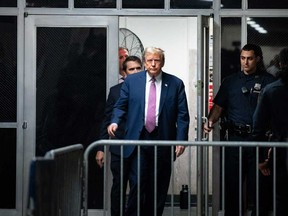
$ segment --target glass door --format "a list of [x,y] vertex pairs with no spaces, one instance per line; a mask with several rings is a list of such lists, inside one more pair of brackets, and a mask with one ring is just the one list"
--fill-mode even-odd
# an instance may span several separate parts
[[17,20],[16,16],[0,15],[0,26],[1,30],[0,39],[0,141],[1,145],[0,162],[0,173],[1,179],[0,192],[0,215],[6,215],[8,216],[17,214],[21,207],[19,194],[22,192],[18,189],[16,181],[21,180],[21,175],[22,171],[21,164],[21,155],[16,153],[22,148],[17,146],[21,132],[21,124],[18,124],[20,114],[19,109],[17,98],[18,94],[17,89],[18,80],[17,73],[19,69],[18,63],[17,51],[19,47],[17,43]]
[[[27,200],[27,191],[29,167],[31,159],[35,156],[42,156],[49,150],[74,144],[82,144],[85,148],[91,143],[99,138],[106,99],[106,91],[112,85],[116,84],[118,80],[118,39],[112,36],[118,35],[118,17],[92,16],[39,16],[29,15],[25,20],[25,45],[24,118],[26,122],[26,129],[24,133],[24,200]],[[103,171],[96,165],[95,155],[91,154],[89,161],[89,180],[88,209],[103,209]]]

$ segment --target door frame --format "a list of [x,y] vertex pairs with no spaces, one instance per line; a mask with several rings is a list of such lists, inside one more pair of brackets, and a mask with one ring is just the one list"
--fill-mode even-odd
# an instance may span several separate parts
[[65,28],[69,27],[97,28],[107,28],[107,86],[106,93],[110,87],[118,82],[118,36],[116,39],[114,35],[118,35],[118,16],[80,16],[72,15],[74,16],[60,15],[30,15],[25,18],[25,24],[24,35],[25,39],[24,44],[24,55],[25,53],[24,62],[24,89],[23,93],[24,103],[23,105],[24,119],[27,125],[24,131],[23,141],[24,143],[23,153],[24,157],[23,162],[23,180],[22,184],[23,198],[23,211],[25,216],[26,210],[28,194],[29,170],[31,160],[35,157],[36,135],[36,70],[37,58],[36,54],[37,32],[38,27],[61,27]]
[[[36,135],[36,66],[37,58],[36,54],[37,32],[38,27],[91,27],[103,27],[107,28],[107,93],[111,86],[118,82],[118,38],[114,35],[118,35],[119,27],[119,16],[97,16],[75,15],[30,15],[25,17],[24,40],[24,72],[23,115],[24,122],[26,122],[27,126],[24,131],[23,136],[24,147],[23,148],[23,182],[22,182],[23,211],[25,214],[27,203],[28,193],[29,171],[30,162],[33,157],[35,157]],[[204,58],[204,54],[210,53],[206,51],[207,45],[207,39],[205,39],[203,29],[207,28],[207,16],[197,16],[197,24],[198,32],[197,39],[198,43],[197,52],[197,111],[197,135],[198,139],[202,139],[202,128],[199,126],[202,125],[203,107],[208,106],[203,98],[206,91],[203,91],[203,83],[205,70],[208,58]],[[201,150],[199,159],[197,163],[201,163],[198,166],[199,171],[203,172],[203,163],[205,154]],[[198,203],[199,213],[202,212],[204,206],[207,205],[206,201]],[[197,193],[202,195],[203,190],[207,192],[207,191],[203,184],[201,183],[200,191]],[[204,43],[206,43],[205,51],[203,50],[204,46]],[[202,182],[199,178],[198,182]]]

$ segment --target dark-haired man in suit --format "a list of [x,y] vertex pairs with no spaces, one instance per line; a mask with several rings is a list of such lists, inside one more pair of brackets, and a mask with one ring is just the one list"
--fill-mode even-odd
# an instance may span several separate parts
[[[111,216],[120,216],[121,208],[120,209],[121,179],[120,167],[121,161],[121,150],[120,146],[110,146],[109,150],[111,154],[111,162],[110,166],[113,177],[113,183],[111,191]],[[122,193],[123,197],[123,207],[122,205],[123,214],[124,216],[125,207],[126,193],[127,183],[133,181],[130,179],[135,179],[136,173],[135,167],[132,163],[136,163],[136,154],[134,151],[135,146],[123,146],[123,189]],[[101,139],[109,139],[109,136],[107,132],[107,127],[111,122],[111,117],[113,109],[115,104],[119,98],[120,94],[120,90],[122,86],[123,82],[122,82],[110,88],[105,110],[105,116],[101,134]],[[142,67],[142,63],[140,59],[136,56],[129,56],[124,60],[122,68],[125,73],[124,79],[128,75],[141,71]],[[103,167],[104,161],[104,148],[100,147],[96,154],[96,158],[97,164],[101,167]],[[125,121],[122,121],[115,137],[117,139],[123,139],[125,134]]]

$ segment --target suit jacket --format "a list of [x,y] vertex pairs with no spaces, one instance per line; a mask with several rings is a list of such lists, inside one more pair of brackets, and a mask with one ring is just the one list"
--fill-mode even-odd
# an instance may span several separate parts
[[[180,79],[175,76],[162,72],[162,82],[159,108],[158,127],[160,140],[188,140],[188,135],[189,121],[190,121],[186,96],[184,84]],[[112,117],[111,122],[119,124],[127,118],[125,129],[125,139],[132,140],[139,140],[142,131],[145,124],[145,97],[146,75],[146,71],[142,71],[128,76],[125,80],[122,86],[119,99],[115,105]]]
[[[107,101],[106,100],[105,113],[104,120],[101,131],[101,139],[109,139],[109,135],[107,131],[107,126],[110,125],[111,121],[112,112],[115,104],[119,98],[120,96],[120,91],[123,83],[120,83],[116,85],[110,88],[110,89]],[[125,117],[124,120],[121,122],[115,135],[116,135],[115,139],[123,139],[125,134]],[[121,150],[120,146],[116,146],[114,145],[109,147],[110,152],[116,155],[120,155],[121,154]],[[134,149],[134,147],[128,146],[124,146],[123,149],[123,157],[126,158],[130,155],[131,150],[129,149]],[[102,146],[101,146],[97,149],[103,151],[104,151],[104,147]]]

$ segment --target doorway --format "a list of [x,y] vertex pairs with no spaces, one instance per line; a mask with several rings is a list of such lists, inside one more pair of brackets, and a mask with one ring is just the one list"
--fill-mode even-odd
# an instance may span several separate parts
[[[198,67],[197,60],[199,56],[199,41],[204,43],[204,39],[200,38],[198,32],[198,17],[121,17],[111,16],[107,17],[101,16],[55,16],[29,15],[25,20],[25,68],[24,117],[27,121],[27,127],[24,132],[24,192],[23,197],[26,204],[26,198],[28,181],[29,163],[34,156],[42,156],[48,150],[78,143],[82,144],[86,147],[95,140],[99,139],[106,98],[110,87],[118,83],[118,47],[122,42],[119,29],[127,29],[137,36],[143,47],[154,46],[162,48],[165,52],[165,62],[164,71],[177,76],[183,80],[185,85],[191,119],[189,139],[195,141],[196,134],[195,130],[197,122],[194,118],[197,114],[196,98],[197,92],[197,74],[202,72]],[[177,170],[177,175],[182,176],[173,181],[174,192],[170,190],[170,194],[179,193],[183,184],[191,185],[191,194],[197,194],[196,177],[197,168],[196,163],[197,148],[190,148],[174,165],[178,167],[184,167]],[[89,180],[88,209],[103,209],[103,170],[99,169],[95,162],[95,152],[92,152],[88,164],[94,164],[89,170]],[[185,173],[186,169],[191,169],[191,176]],[[115,39],[115,35],[119,35],[119,40]],[[163,26],[170,26],[164,29]],[[195,158],[192,162],[190,158]]]

